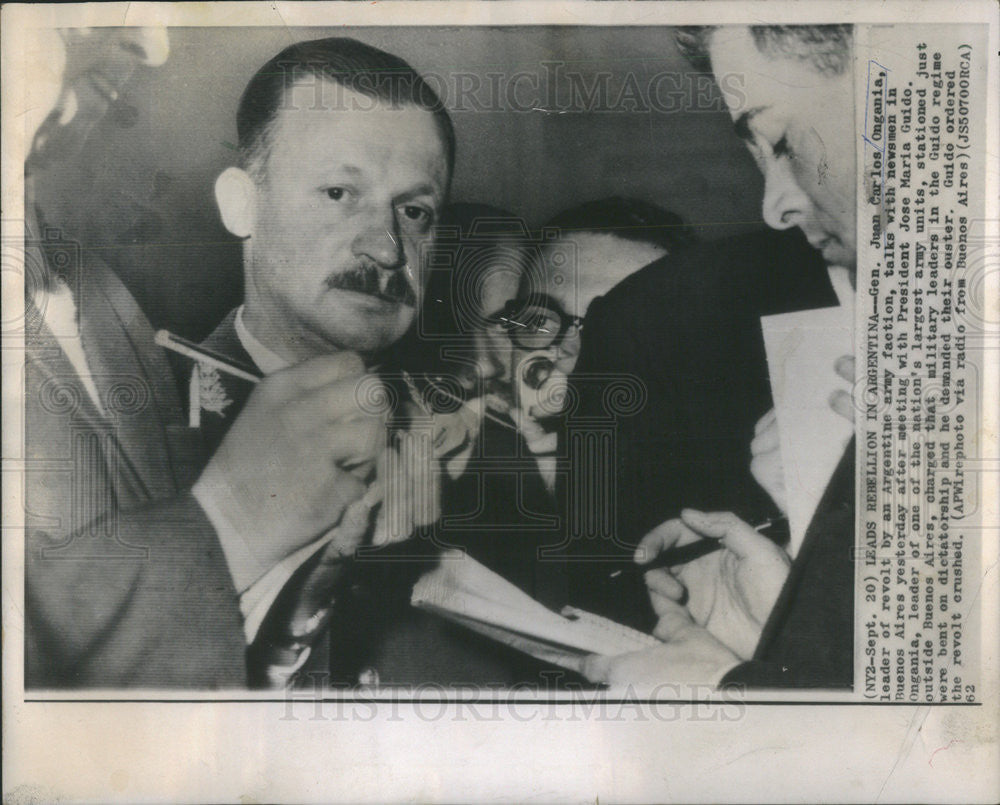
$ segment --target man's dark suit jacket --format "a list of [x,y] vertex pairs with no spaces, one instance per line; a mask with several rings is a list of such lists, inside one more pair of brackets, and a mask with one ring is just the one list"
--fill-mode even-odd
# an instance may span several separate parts
[[[584,447],[569,446],[570,483],[566,485],[571,527],[574,507],[607,507],[601,512],[590,512],[589,522],[607,522],[606,532],[594,538],[570,531],[568,547],[571,601],[647,631],[656,623],[641,580],[630,576],[608,583],[608,568],[630,561],[636,543],[651,529],[688,507],[711,511],[729,510],[753,524],[778,513],[749,471],[755,422],[773,405],[759,318],[764,315],[837,305],[823,261],[797,231],[766,231],[698,244],[642,268],[589,306],[582,335],[581,355],[571,379],[579,401],[568,420],[574,428],[592,423],[613,429],[613,446],[603,494],[583,501],[572,478]],[[624,377],[644,402],[636,413],[615,414],[608,391],[615,379]],[[596,561],[572,561],[579,556],[599,557]],[[587,523],[586,513],[574,515]]]
[[[434,564],[442,546],[458,547],[528,590],[534,582],[534,552],[523,541],[537,538],[508,519],[516,499],[534,511],[543,510],[545,490],[537,473],[524,473],[524,467],[535,462],[525,450],[526,459],[514,467],[510,445],[491,429],[459,484],[449,484],[442,506],[459,521],[451,528],[437,528],[357,561],[335,596],[338,603],[328,639],[316,648],[300,675],[300,684],[309,685],[318,680],[335,685],[356,684],[360,672],[374,672],[382,685],[415,685],[423,683],[493,687],[517,684],[549,684],[541,674],[547,667],[514,650],[433,615],[412,608],[409,603],[412,587],[419,575]],[[213,408],[222,402],[222,411],[201,410],[201,429],[210,452],[217,447],[254,388],[254,383],[222,373],[213,376]],[[256,368],[235,331],[235,309],[201,344],[241,364]],[[280,629],[284,598],[293,595],[299,575],[293,578],[265,621],[250,653],[252,683],[259,677],[260,665],[276,629]]]
[[26,500],[25,686],[29,687],[229,687],[246,685],[245,645],[237,596],[215,531],[188,490],[203,462],[197,433],[188,427],[169,366],[144,315],[118,279],[103,263],[85,254],[83,270],[68,277],[76,302],[84,346],[106,415],[97,409],[70,360],[41,321],[41,313],[27,300],[25,416]]

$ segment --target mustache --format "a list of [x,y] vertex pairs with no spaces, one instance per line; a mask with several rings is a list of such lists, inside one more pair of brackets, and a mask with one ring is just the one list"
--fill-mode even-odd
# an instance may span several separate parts
[[360,264],[343,272],[333,275],[327,279],[327,286],[332,289],[342,289],[373,296],[389,303],[402,304],[415,308],[417,304],[416,294],[408,280],[406,267],[387,271],[372,265]]

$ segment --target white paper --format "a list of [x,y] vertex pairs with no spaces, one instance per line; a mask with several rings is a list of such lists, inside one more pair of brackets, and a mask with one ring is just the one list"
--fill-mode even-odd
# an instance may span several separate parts
[[783,464],[790,531],[789,553],[794,557],[801,545],[807,527],[853,433],[853,425],[830,407],[830,396],[837,390],[851,391],[851,386],[835,372],[834,364],[839,357],[854,355],[853,317],[848,309],[840,306],[762,317],[761,321],[778,426],[780,449]]

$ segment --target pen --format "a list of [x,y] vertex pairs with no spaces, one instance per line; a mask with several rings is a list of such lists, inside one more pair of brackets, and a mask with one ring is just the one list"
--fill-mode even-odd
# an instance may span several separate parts
[[[470,403],[453,394],[439,385],[432,379],[428,377],[425,381],[436,393],[476,413],[479,413]],[[500,418],[486,410],[485,409],[485,403],[482,415],[486,418],[508,430],[517,431],[516,425]]]
[[[689,562],[724,548],[723,542],[718,539],[704,538],[698,541],[681,546],[673,547],[665,551],[652,561],[642,565],[635,564],[612,571],[608,574],[608,580],[616,580],[633,572],[644,573],[651,570],[675,566]],[[762,532],[787,519],[784,515],[771,518],[753,527],[756,532]]]
[[206,364],[223,372],[257,384],[263,378],[262,374],[253,367],[235,362],[226,356],[176,335],[166,330],[161,329],[156,332],[154,339],[156,344],[196,361]]

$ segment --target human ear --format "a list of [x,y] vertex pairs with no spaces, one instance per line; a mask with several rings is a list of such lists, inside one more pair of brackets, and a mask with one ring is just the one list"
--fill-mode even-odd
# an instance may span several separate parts
[[255,203],[256,187],[254,181],[247,172],[237,167],[229,167],[219,175],[214,185],[215,197],[223,223],[229,232],[239,238],[251,237],[255,221]]

